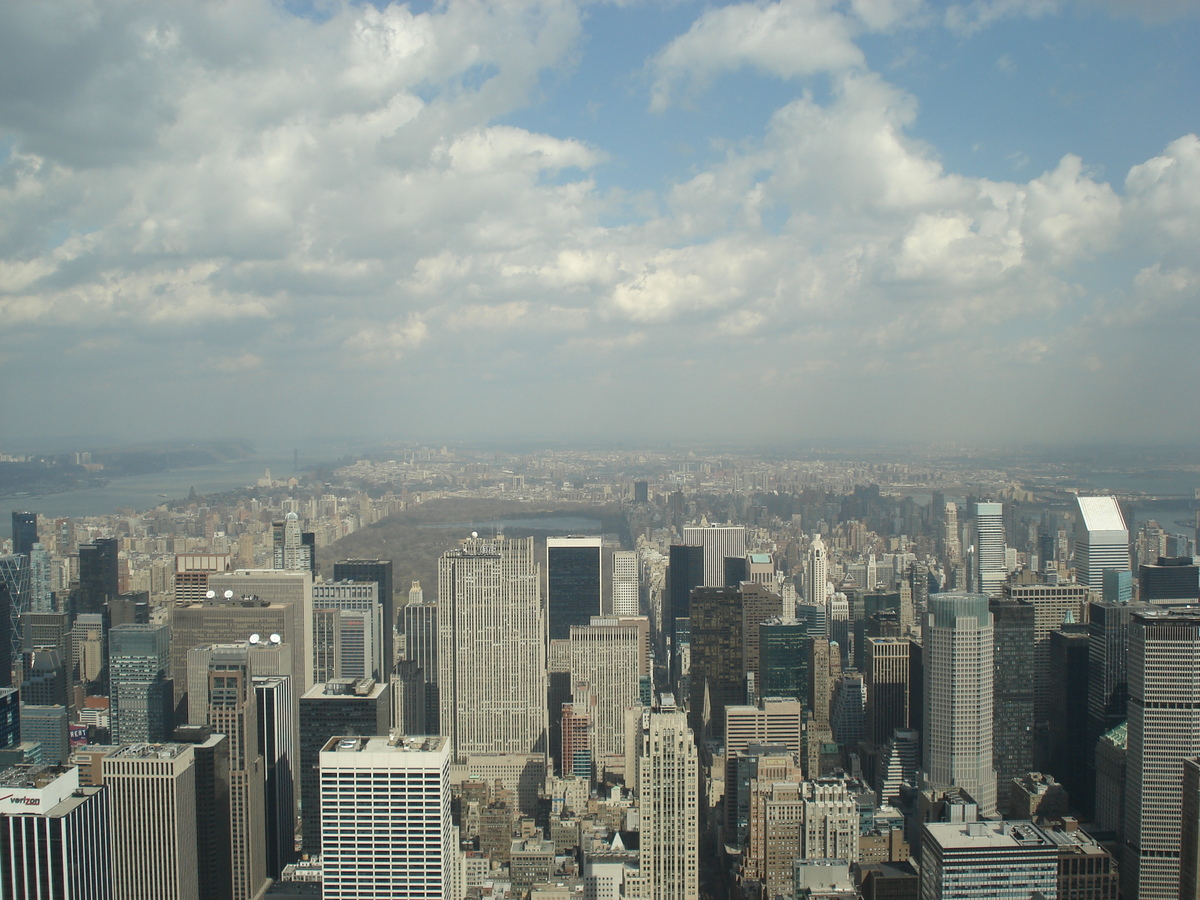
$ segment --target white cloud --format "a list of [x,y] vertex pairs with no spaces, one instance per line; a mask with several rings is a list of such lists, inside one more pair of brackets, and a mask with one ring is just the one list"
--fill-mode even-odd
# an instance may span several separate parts
[[[828,2],[821,0],[780,0],[776,2],[745,3],[715,8],[700,16],[687,33],[671,42],[651,63],[655,77],[650,108],[660,111],[670,105],[679,84],[691,82],[700,87],[722,72],[748,68],[783,78],[859,68],[864,64],[864,57],[853,41],[854,24]],[[894,16],[884,4],[860,4],[863,14],[874,21],[891,22]]]

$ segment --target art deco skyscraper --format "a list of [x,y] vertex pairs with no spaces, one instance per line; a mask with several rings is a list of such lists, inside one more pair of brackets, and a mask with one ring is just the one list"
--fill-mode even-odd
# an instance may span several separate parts
[[688,728],[686,715],[675,707],[673,698],[665,694],[658,708],[643,711],[639,721],[637,775],[638,808],[640,816],[640,849],[639,896],[648,900],[692,900],[699,896],[698,773],[698,756],[693,732]]
[[1077,582],[1098,593],[1103,591],[1105,570],[1130,571],[1129,532],[1117,501],[1113,497],[1101,496],[1097,497],[1076,497],[1078,512],[1075,525],[1075,569]]
[[980,594],[940,594],[931,596],[923,636],[923,657],[925,669],[925,758],[923,776],[925,786],[935,789],[963,788],[974,798],[982,815],[994,815],[996,808],[996,777],[993,765],[993,622],[986,595]]
[[587,625],[591,617],[601,615],[601,579],[602,537],[547,537],[547,601],[549,638],[554,640],[569,639],[571,625]]
[[613,564],[613,614],[617,616],[637,616],[639,612],[639,594],[638,561],[637,553],[633,551],[615,551],[612,556]]
[[1173,900],[1179,896],[1180,869],[1181,793],[1184,760],[1200,754],[1200,648],[1200,617],[1194,609],[1135,612],[1129,625],[1127,749],[1125,799],[1125,853],[1121,861],[1122,895],[1143,900]]
[[539,567],[535,561],[533,539],[471,538],[439,559],[438,609],[440,729],[450,740],[452,758],[459,763],[476,754],[526,754],[546,752],[548,678],[546,660],[546,624],[539,588]]
[[982,502],[975,504],[975,522],[974,589],[987,596],[994,596],[1000,593],[1007,574],[1006,555],[1005,551],[1006,543],[1002,503]]

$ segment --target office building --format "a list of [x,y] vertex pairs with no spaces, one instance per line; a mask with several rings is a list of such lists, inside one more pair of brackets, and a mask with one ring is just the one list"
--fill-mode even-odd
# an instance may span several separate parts
[[704,548],[697,545],[671,545],[668,554],[668,602],[664,611],[664,621],[661,627],[669,634],[673,634],[672,621],[677,618],[686,618],[690,616],[690,598],[692,590],[704,584]]
[[369,677],[382,680],[384,649],[383,641],[384,613],[378,598],[378,583],[371,581],[336,581],[314,584],[312,590],[314,613],[314,683],[340,677],[359,678]]
[[[644,651],[648,621],[639,617],[624,618],[612,617],[593,617],[588,626],[572,626],[570,634],[570,674],[574,704],[577,708],[585,702],[583,696],[576,696],[582,684],[591,701],[586,706],[590,721],[592,759],[598,764],[610,769],[618,759],[620,768],[624,770],[626,710],[640,705],[641,679],[650,675]],[[566,736],[564,729],[564,761],[567,757]]]
[[116,538],[101,538],[93,542],[79,545],[79,587],[75,604],[75,614],[104,614],[107,602],[120,594],[120,581],[118,555],[120,541]]
[[210,589],[209,580],[213,574],[232,572],[230,554],[178,553],[175,557],[175,570],[173,576],[173,596],[176,604],[185,604],[202,602]]
[[199,900],[196,804],[195,753],[189,744],[128,744],[106,755],[103,760],[104,785],[109,798],[114,900]]
[[14,665],[20,666],[23,643],[21,633],[21,615],[28,610],[29,594],[29,561],[27,556],[19,555],[0,556],[0,687],[19,685],[21,677],[18,673],[14,681]]
[[612,554],[612,583],[613,599],[612,614],[618,616],[637,616],[639,612],[639,596],[638,557],[636,552],[619,550]]
[[[407,729],[407,733],[439,734],[439,701],[437,685],[438,669],[438,636],[437,601],[425,603],[422,596],[415,602],[411,602],[402,609],[405,659],[410,666],[415,666],[422,686],[424,715],[423,727]],[[418,592],[420,584],[414,583]]]
[[[256,634],[265,638],[276,635],[291,654],[291,670],[300,691],[307,684],[312,670],[312,647],[311,632],[305,625],[305,608],[311,626],[311,582],[305,590],[306,573],[280,571],[276,574],[284,583],[294,589],[295,596],[271,599],[255,592],[255,584],[238,582],[239,573],[211,576],[217,587],[203,602],[175,606],[172,618],[171,668],[177,712],[175,720],[204,725],[206,721],[203,711],[193,716],[184,704],[188,691],[188,651],[196,647],[220,643],[243,641]],[[247,588],[246,594],[237,590],[229,584]]]
[[392,670],[396,654],[394,635],[396,623],[396,611],[394,603],[393,572],[393,564],[391,560],[375,559],[345,559],[334,563],[333,581],[343,581],[347,580],[356,582],[371,581],[377,585],[377,598],[382,610],[383,670],[379,680],[386,681]]
[[[74,668],[73,642],[67,612],[41,612],[31,611],[22,615],[22,635],[24,654],[29,658],[27,679],[38,677],[39,671],[52,673],[53,684],[48,695],[41,695],[36,699],[27,692],[25,697],[28,701],[46,705],[65,705],[73,713],[75,702],[72,688]],[[54,656],[43,663],[36,658],[39,652],[52,651]]]
[[1087,613],[1088,590],[1083,584],[1063,583],[1047,583],[1041,580],[1027,581],[1022,578],[1027,573],[1021,572],[1003,585],[1003,596],[1011,600],[1030,604],[1034,613],[1033,652],[1033,667],[1029,676],[1034,688],[1034,720],[1041,725],[1047,722],[1054,685],[1049,676],[1049,654],[1050,634],[1065,624],[1083,623]]
[[232,855],[230,803],[230,776],[229,738],[216,732],[208,725],[180,725],[173,733],[173,743],[191,745],[193,752],[193,774],[195,786],[196,844],[198,859],[204,861],[197,874],[199,900],[230,900],[232,896]]
[[110,900],[112,893],[108,798],[101,787],[81,787],[77,767],[19,765],[0,772],[0,895],[7,900]]
[[258,738],[264,765],[265,791],[265,862],[267,876],[278,881],[284,866],[294,862],[299,799],[297,780],[299,765],[297,741],[298,725],[296,720],[298,699],[293,692],[290,675],[258,675],[253,676]]
[[232,889],[235,900],[255,897],[266,881],[266,819],[265,800],[266,778],[265,763],[260,749],[258,716],[249,645],[242,643],[214,646],[208,666],[208,722],[214,732],[226,735],[229,740],[230,780],[230,832],[232,848]]
[[391,699],[389,686],[366,679],[357,682],[343,679],[315,685],[300,698],[299,707],[300,731],[300,779],[303,852],[312,855],[320,852],[320,808],[319,779],[320,752],[332,736],[377,735],[388,733],[390,728]]
[[742,614],[742,665],[747,681],[747,689],[758,693],[761,682],[760,624],[769,620],[777,620],[783,615],[783,601],[781,595],[765,585],[742,580],[737,586]]
[[49,765],[62,765],[67,762],[70,752],[68,711],[65,706],[55,705],[37,705],[22,703],[20,709],[20,729],[22,742],[35,742],[41,745],[39,762]]
[[319,755],[323,879],[322,896],[329,900],[452,900],[453,868],[460,864],[451,818],[449,774],[450,750],[448,739],[440,736],[407,736],[395,732],[390,736],[336,736],[328,740]]
[[[438,608],[440,731],[449,738],[454,762],[463,762],[472,755],[546,753],[547,709],[546,619],[540,599],[539,578],[532,538],[514,540],[473,538],[465,541],[460,549],[447,552],[439,560]],[[570,624],[588,624],[590,617]],[[569,638],[569,624],[563,636]]]
[[746,554],[745,527],[736,525],[713,525],[702,520],[701,524],[696,526],[686,526],[683,530],[683,543],[702,547],[704,563],[703,576],[705,586],[725,586],[725,558],[744,559]]
[[169,677],[170,653],[170,630],[166,624],[152,625],[118,625],[109,631],[110,721],[113,744],[140,742],[159,743],[167,741],[173,728],[173,686]]
[[587,625],[592,616],[601,615],[601,577],[602,541],[600,537],[572,537],[547,537],[547,600],[549,639],[568,639],[571,625]]
[[1102,601],[1112,603],[1129,603],[1133,599],[1132,576],[1131,571],[1120,571],[1112,569],[1105,569],[1103,575]]
[[1195,609],[1135,612],[1129,625],[1127,753],[1125,801],[1124,855],[1121,861],[1122,895],[1143,900],[1173,900],[1179,896],[1181,808],[1180,789],[1184,760],[1200,754],[1200,685],[1191,674],[1200,671],[1200,616]]
[[910,725],[910,641],[906,638],[866,638],[864,677],[866,716],[866,741],[880,747],[891,738],[896,729],[908,729]]
[[922,828],[920,879],[921,900],[994,900],[1004,898],[1056,897],[1058,884],[1058,847],[1041,829],[1029,822],[979,821],[964,823],[927,823]]
[[57,649],[50,648],[35,650],[25,654],[24,679],[21,689],[23,702],[40,705],[56,705],[67,707],[73,696],[68,671]]
[[11,512],[12,528],[13,552],[16,555],[29,555],[34,545],[39,542],[38,528],[38,517],[36,513],[15,510]]
[[7,750],[16,746],[21,742],[20,733],[20,695],[17,687],[0,687],[0,750]]
[[1008,573],[1006,557],[1006,540],[1002,503],[980,502],[975,504],[974,542],[974,589],[987,596],[999,595]]
[[652,900],[692,900],[699,896],[698,759],[696,743],[684,713],[675,707],[671,695],[664,695],[658,708],[643,710],[638,724],[637,803],[640,825],[640,867],[637,878],[641,896]]
[[1051,698],[1046,739],[1045,769],[1055,774],[1071,797],[1076,798],[1075,808],[1084,812],[1090,817],[1093,809],[1094,785],[1091,774],[1095,756],[1087,732],[1088,723],[1089,639],[1087,625],[1071,624],[1051,633],[1048,676],[1055,688]]
[[1195,605],[1200,602],[1200,567],[1195,564],[1193,557],[1167,557],[1159,556],[1155,564],[1141,564],[1138,568],[1139,601],[1159,605]]
[[1180,900],[1198,900],[1200,896],[1200,757],[1188,757],[1183,762],[1181,817]]
[[809,636],[805,623],[796,618],[771,618],[759,624],[759,673],[758,694],[764,698],[789,698],[809,704],[810,675],[809,670],[812,653],[812,640]]
[[1039,686],[1033,676],[1035,652],[1035,609],[1030,603],[1003,598],[991,598],[988,604],[993,618],[994,668],[993,700],[994,704],[993,749],[998,788],[998,806],[1001,813],[1008,814],[1009,792],[1007,787],[1013,779],[1034,770],[1035,694]]
[[[704,586],[695,589],[691,596],[690,685],[689,723],[696,734],[705,734],[706,724],[711,724],[712,734],[720,734],[724,726],[724,711],[727,706],[745,703],[746,697],[743,652],[741,594],[738,588]],[[706,708],[711,718],[710,723],[704,721]]]
[[1099,594],[1104,590],[1104,570],[1130,571],[1129,532],[1116,499],[1108,496],[1091,497],[1076,496],[1077,514],[1075,524],[1075,568],[1076,582]]
[[993,624],[986,594],[942,594],[931,596],[923,634],[925,752],[923,774],[924,787],[937,790],[964,789],[976,801],[983,816],[995,814],[997,790],[993,756],[994,675],[993,668]]

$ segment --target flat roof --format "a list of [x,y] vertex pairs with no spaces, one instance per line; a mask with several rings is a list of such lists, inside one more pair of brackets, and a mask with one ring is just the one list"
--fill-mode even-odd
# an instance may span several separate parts
[[1114,497],[1106,496],[1083,497],[1078,495],[1077,501],[1085,528],[1089,531],[1127,531],[1126,525],[1117,502]]

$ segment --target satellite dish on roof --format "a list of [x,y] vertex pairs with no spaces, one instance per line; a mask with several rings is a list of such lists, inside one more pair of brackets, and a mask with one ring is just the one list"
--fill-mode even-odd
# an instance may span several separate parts
[[280,635],[276,633],[272,633],[269,639],[272,644],[277,644],[281,643],[281,639]]
[[225,599],[233,599],[234,593],[231,589],[227,589],[223,595]]
[[212,599],[216,597],[216,592],[213,590],[208,590],[205,595],[207,599]]
[[257,644],[261,640],[259,633],[252,633],[249,638],[249,642],[252,644]]
[[473,539],[478,538],[478,531],[474,531],[470,534]]

